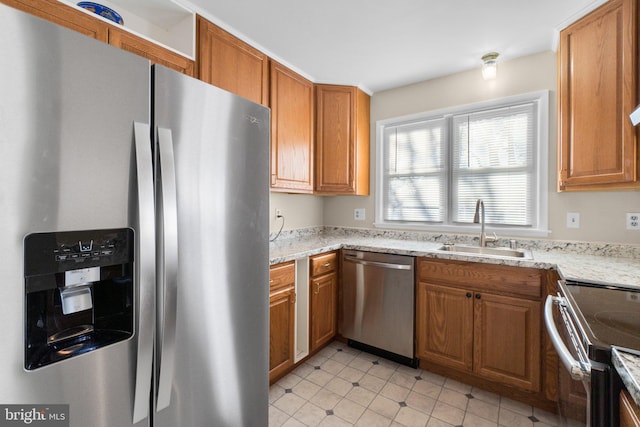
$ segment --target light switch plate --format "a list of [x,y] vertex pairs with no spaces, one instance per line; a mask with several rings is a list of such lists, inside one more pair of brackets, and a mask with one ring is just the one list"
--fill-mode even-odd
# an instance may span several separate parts
[[578,213],[572,212],[568,212],[567,215],[567,225],[566,223],[567,228],[576,228],[574,229],[580,228],[580,214]]
[[354,220],[358,220],[361,221],[365,220],[365,209],[363,208],[358,208],[354,209]]

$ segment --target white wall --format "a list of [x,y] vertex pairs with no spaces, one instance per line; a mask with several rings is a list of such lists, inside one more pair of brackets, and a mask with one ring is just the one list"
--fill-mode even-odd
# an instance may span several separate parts
[[[286,203],[294,217],[287,221],[284,229],[297,228],[291,224],[299,224],[303,227],[319,225],[318,220],[325,225],[369,228],[373,228],[375,183],[375,121],[421,112],[547,89],[551,91],[549,127],[549,217],[550,239],[602,242],[640,243],[640,231],[626,231],[625,221],[627,212],[640,212],[640,191],[561,193],[556,192],[557,174],[556,170],[557,130],[557,84],[556,53],[544,52],[510,61],[499,62],[497,79],[488,83],[481,78],[480,68],[374,94],[371,99],[371,196],[361,197],[331,197],[321,198],[310,196],[278,195],[277,203]],[[570,229],[566,227],[566,212],[580,212],[580,229]],[[366,221],[354,221],[353,208],[366,208]],[[310,217],[310,206],[323,208],[322,215]],[[274,195],[272,195],[272,211],[274,207]]]
[[324,225],[324,219],[323,198],[309,195],[288,194],[272,192],[270,195],[270,232],[277,232],[280,228],[282,224],[282,220],[275,220],[275,209],[280,209],[285,218],[283,230],[293,230],[303,228],[315,227]]

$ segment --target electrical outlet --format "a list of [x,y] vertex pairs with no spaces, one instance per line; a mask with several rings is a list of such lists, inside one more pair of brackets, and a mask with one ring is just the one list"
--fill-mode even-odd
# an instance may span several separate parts
[[278,219],[284,216],[282,210],[283,209],[277,208],[275,210],[275,218]]
[[581,214],[577,213],[568,212],[567,215],[567,222],[566,224],[567,228],[580,228],[580,215]]
[[626,228],[629,230],[640,230],[640,213],[627,213],[626,216]]
[[365,209],[363,208],[357,208],[355,209],[354,210],[354,220],[362,221],[365,220]]

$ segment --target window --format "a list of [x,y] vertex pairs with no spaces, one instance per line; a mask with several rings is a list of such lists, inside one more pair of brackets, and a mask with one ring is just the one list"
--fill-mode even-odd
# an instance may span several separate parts
[[548,92],[544,91],[461,107],[377,122],[378,151],[376,225],[386,227],[459,231],[476,231],[478,227],[473,225],[476,199],[484,199],[486,223],[496,230],[516,235],[547,235],[547,190]]

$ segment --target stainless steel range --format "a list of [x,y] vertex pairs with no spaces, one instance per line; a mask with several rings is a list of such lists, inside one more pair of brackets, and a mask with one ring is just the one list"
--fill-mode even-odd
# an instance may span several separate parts
[[568,281],[558,281],[559,289],[557,296],[548,296],[545,305],[545,320],[547,329],[566,371],[561,368],[559,378],[559,411],[564,420],[577,419],[589,427],[607,427],[619,425],[619,412],[618,397],[622,384],[611,362],[611,346],[623,347],[640,354],[640,289],[620,286],[609,286]]

